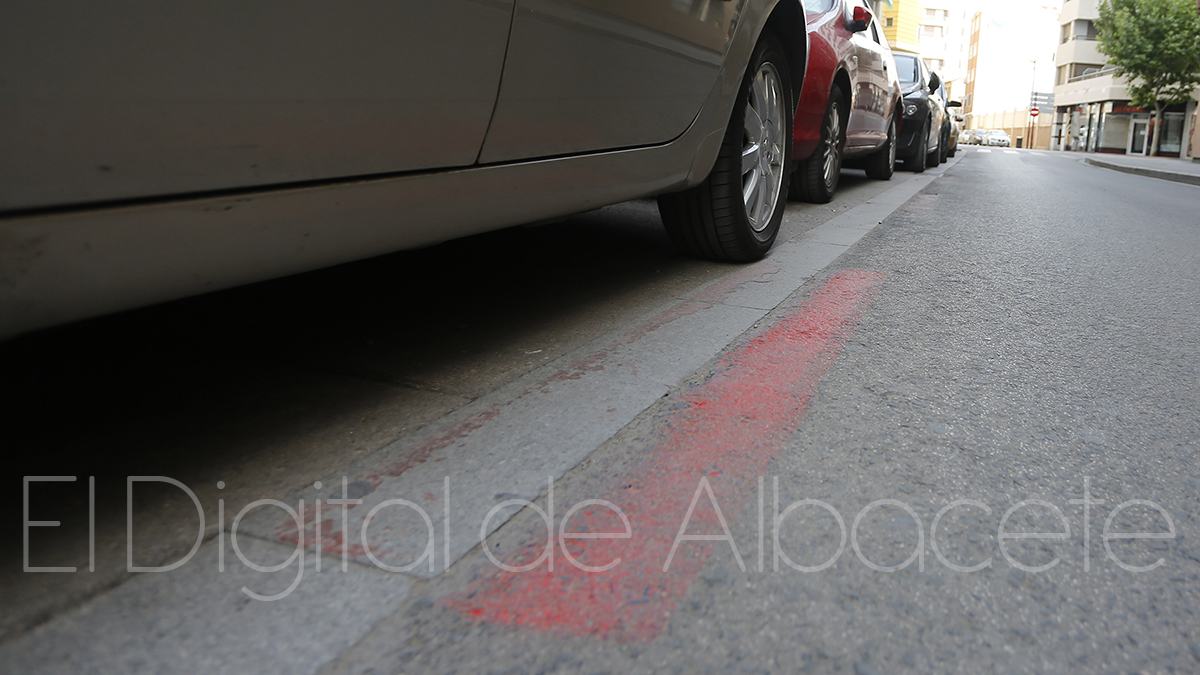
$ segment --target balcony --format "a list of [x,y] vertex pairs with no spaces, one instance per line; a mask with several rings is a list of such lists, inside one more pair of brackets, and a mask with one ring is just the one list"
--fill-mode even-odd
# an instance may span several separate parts
[[1117,70],[1115,66],[1108,65],[1093,72],[1086,72],[1083,74],[1068,79],[1067,85],[1068,84],[1101,77],[1114,73]]
[[1054,86],[1055,102],[1056,106],[1071,106],[1104,101],[1129,99],[1124,78],[1116,75],[1114,66],[1106,66],[1095,72],[1082,74],[1071,78],[1065,84]]

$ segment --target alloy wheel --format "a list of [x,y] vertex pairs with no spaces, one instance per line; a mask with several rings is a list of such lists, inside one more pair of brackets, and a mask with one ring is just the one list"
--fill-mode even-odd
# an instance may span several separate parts
[[769,225],[782,187],[785,173],[783,163],[784,151],[782,144],[788,140],[782,138],[786,125],[782,88],[778,72],[771,62],[763,62],[751,84],[744,119],[744,142],[742,156],[743,199],[750,226],[756,232],[761,232]]

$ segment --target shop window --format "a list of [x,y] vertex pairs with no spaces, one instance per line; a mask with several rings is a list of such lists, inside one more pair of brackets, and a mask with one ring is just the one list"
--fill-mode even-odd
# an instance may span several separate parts
[[1159,143],[1159,154],[1179,156],[1182,146],[1184,119],[1184,113],[1165,113],[1163,117],[1163,127]]

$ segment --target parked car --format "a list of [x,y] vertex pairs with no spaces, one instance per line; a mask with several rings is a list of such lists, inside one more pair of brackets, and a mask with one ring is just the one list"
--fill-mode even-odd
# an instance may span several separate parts
[[944,137],[947,132],[945,102],[939,93],[941,82],[936,73],[929,72],[919,55],[915,53],[893,50],[897,72],[903,91],[903,121],[900,128],[897,155],[905,162],[905,168],[918,173],[924,171],[927,166],[936,166],[940,163]]
[[522,223],[551,219],[635,198],[657,196],[666,231],[683,252],[719,260],[750,261],[763,257],[776,240],[789,184],[795,103],[806,72],[808,41],[802,0],[592,2],[587,0],[541,0],[533,5],[455,0],[385,3],[358,0],[293,8],[289,3],[164,3],[150,13],[114,7],[64,21],[57,3],[15,0],[0,7],[0,41],[8,55],[0,89],[0,337],[105,313],[322,267]]
[[948,116],[951,120],[952,126],[949,139],[948,157],[954,157],[956,153],[962,135],[962,131],[960,126],[961,122],[957,118],[957,117],[952,111],[948,111]]
[[978,135],[980,130],[970,129],[966,129],[961,132],[960,137],[960,143],[967,145],[975,145],[979,143]]
[[962,116],[958,114],[957,108],[961,108],[961,102],[951,100],[946,103],[946,116],[950,128],[947,135],[946,152],[946,156],[951,157],[955,156],[960,141]]
[[1011,147],[1011,138],[1007,132],[1002,130],[993,130],[988,133],[986,141],[987,146]]
[[890,49],[877,20],[862,0],[809,0],[806,4],[810,54],[806,79],[800,96],[793,127],[793,157],[796,161],[792,182],[792,193],[808,202],[827,203],[833,198],[843,165],[860,164],[872,178],[888,180],[895,166],[897,130],[900,117],[900,87]]

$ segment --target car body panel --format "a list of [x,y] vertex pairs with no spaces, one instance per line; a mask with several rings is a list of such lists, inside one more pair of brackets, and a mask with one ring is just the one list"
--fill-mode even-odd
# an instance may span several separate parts
[[172,195],[89,206],[0,212],[0,338],[56,324],[313,269],[526,222],[551,219],[623,201],[688,188],[703,182],[715,163],[750,56],[770,18],[775,32],[789,32],[797,89],[803,79],[807,39],[803,31],[803,8],[799,0],[746,0],[741,9],[723,60],[690,123],[675,139],[651,146],[530,161],[329,181],[318,184],[229,191],[184,197]]
[[687,3],[635,0],[518,0],[499,98],[480,160],[482,164],[660,143],[679,136],[691,123],[711,89],[733,33],[737,5],[719,0],[699,0]]
[[201,3],[165,3],[146,0],[118,0],[101,4],[64,0],[13,0],[0,10],[0,210],[23,209],[272,185],[474,164],[482,145],[497,94],[513,7],[512,0],[441,0],[437,3],[383,3],[355,0],[334,3],[214,0]]

